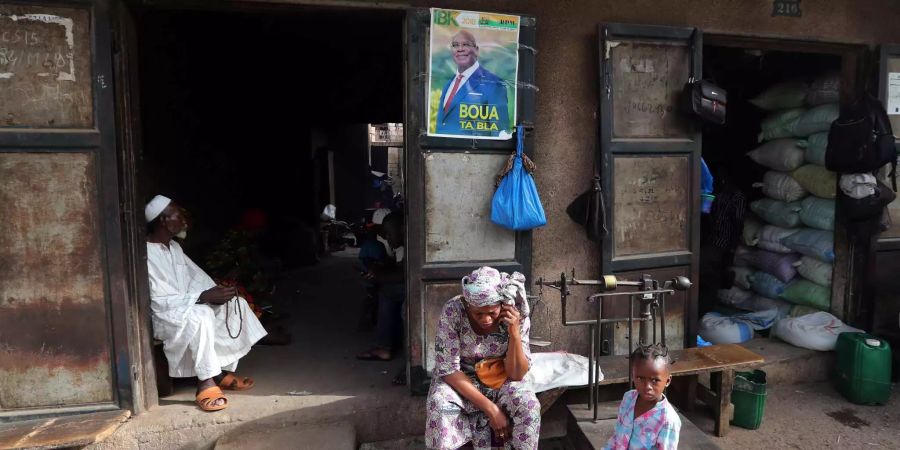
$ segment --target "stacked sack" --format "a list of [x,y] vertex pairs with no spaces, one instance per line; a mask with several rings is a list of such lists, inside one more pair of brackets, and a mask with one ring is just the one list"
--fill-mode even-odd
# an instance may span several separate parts
[[[734,287],[719,291],[718,298],[722,304],[759,314],[751,317],[735,316],[742,323],[741,328],[758,330],[773,323],[767,311],[775,310],[775,321],[788,317],[795,317],[830,309],[832,263],[834,259],[833,240],[836,175],[824,168],[824,156],[830,124],[838,117],[839,77],[835,74],[818,79],[810,85],[799,82],[777,83],[749,102],[769,113],[761,123],[760,146],[747,154],[753,161],[769,169],[755,186],[762,189],[765,198],[752,202],[743,228],[742,241],[735,254],[734,267],[728,268],[734,277]],[[714,343],[720,333],[710,329],[704,330],[704,324],[723,321],[721,317],[712,317],[701,320],[701,337]]]
[[[766,198],[751,203],[750,207],[766,224],[758,229],[756,247],[766,251],[785,255],[776,270],[753,274],[751,287],[758,293],[785,300],[793,304],[806,306],[825,311],[830,309],[832,266],[834,260],[833,237],[837,175],[824,167],[824,156],[831,124],[839,115],[839,74],[833,73],[818,78],[810,85],[794,82],[781,83],[771,87],[750,102],[770,112],[761,125],[760,138],[766,142],[748,154],[754,161],[771,169],[758,184]],[[750,253],[745,259],[751,267],[760,256]],[[791,262],[793,270],[786,269],[787,262]]]

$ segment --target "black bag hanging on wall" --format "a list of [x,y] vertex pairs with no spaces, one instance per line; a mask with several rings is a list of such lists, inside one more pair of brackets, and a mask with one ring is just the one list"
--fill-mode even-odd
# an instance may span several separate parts
[[[866,173],[873,172],[888,164],[892,164],[891,179],[895,176],[897,156],[892,129],[886,112],[880,101],[868,94],[863,94],[843,110],[838,119],[832,123],[828,137],[828,144],[825,155],[826,169],[840,173]],[[893,186],[896,190],[896,181]]]
[[[693,115],[713,124],[722,125],[726,122],[727,93],[726,90],[708,81],[702,80],[693,73],[694,67],[694,52],[689,45],[688,50],[690,54],[690,67],[691,75],[683,90],[682,96],[685,112]],[[692,34],[691,42],[695,41]]]
[[708,122],[720,125],[724,124],[726,120],[727,92],[723,89],[705,80],[693,80],[693,78],[685,85],[683,95],[687,104],[688,111]]

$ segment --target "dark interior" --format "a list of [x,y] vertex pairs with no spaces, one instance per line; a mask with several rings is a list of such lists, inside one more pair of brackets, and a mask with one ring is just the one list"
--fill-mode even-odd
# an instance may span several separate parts
[[[818,54],[755,50],[727,47],[704,46],[703,50],[704,58],[704,77],[725,89],[728,93],[727,122],[722,126],[707,126],[703,131],[703,157],[714,175],[724,174],[747,192],[752,192],[750,184],[761,179],[766,169],[750,160],[745,154],[758,146],[757,137],[760,122],[767,113],[747,101],[779,81],[798,80],[810,82],[817,76],[840,69],[841,61],[839,56]],[[757,192],[753,199],[762,195]]]
[[390,11],[349,14],[334,10],[292,10],[266,12],[144,11],[139,20],[140,94],[143,134],[143,154],[139,166],[142,193],[148,197],[160,192],[170,196],[189,209],[193,223],[191,236],[185,244],[191,254],[203,255],[251,208],[264,212],[270,230],[268,247],[289,265],[310,263],[314,258],[308,243],[318,226],[319,214],[329,202],[327,153],[333,150],[337,219],[358,223],[373,200],[368,177],[367,123],[403,122],[403,85],[402,14]]
[[[370,11],[365,14],[318,8],[290,8],[249,12],[143,10],[138,16],[140,109],[143,140],[137,175],[140,192],[148,199],[159,193],[173,198],[188,211],[189,235],[182,244],[188,256],[220,283],[236,283],[269,334],[241,363],[260,383],[253,395],[281,394],[299,386],[314,392],[349,392],[370,385],[359,380],[379,376],[386,366],[364,362],[347,366],[354,354],[372,345],[373,297],[362,277],[356,245],[374,235],[361,224],[377,206],[395,207],[396,198],[385,194],[383,179],[374,177],[372,171],[385,172],[389,166],[388,147],[370,147],[370,124],[403,123],[404,107],[403,14],[398,11]],[[179,379],[174,394],[170,385],[159,384],[160,396],[170,401],[180,395],[192,398],[193,380]],[[336,220],[349,223],[342,228],[320,216],[327,204],[336,205]],[[345,240],[348,235],[359,240],[334,244],[335,235]],[[347,371],[354,376],[338,377],[324,375]],[[382,384],[391,389],[389,377]]]
[[[773,51],[728,47],[704,46],[703,51],[704,78],[725,89],[728,93],[727,118],[726,124],[721,126],[706,125],[703,130],[702,155],[715,179],[715,191],[721,191],[726,183],[732,184],[745,194],[748,203],[763,197],[760,190],[751,186],[754,182],[761,181],[767,169],[751,160],[746,154],[761,144],[757,140],[761,120],[768,113],[747,102],[767,88],[781,81],[802,80],[808,82],[826,73],[841,70],[841,57],[834,55]],[[701,251],[700,316],[716,307],[716,290],[730,288],[732,282],[724,271],[731,263],[734,249],[724,250],[713,246],[709,238],[713,233],[713,225],[710,215],[704,214],[701,221]]]

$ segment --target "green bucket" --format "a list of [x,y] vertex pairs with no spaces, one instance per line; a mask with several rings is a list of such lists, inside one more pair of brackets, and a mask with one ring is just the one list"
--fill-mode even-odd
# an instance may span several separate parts
[[767,395],[766,388],[766,373],[761,370],[755,370],[751,372],[740,372],[736,373],[731,399],[734,409],[734,415],[731,424],[748,429],[758,429],[761,424],[765,408],[765,403]]

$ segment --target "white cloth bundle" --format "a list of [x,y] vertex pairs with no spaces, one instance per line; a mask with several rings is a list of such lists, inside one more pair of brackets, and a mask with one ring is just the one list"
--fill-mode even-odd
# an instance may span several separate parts
[[850,174],[842,175],[840,179],[840,187],[846,196],[856,199],[861,199],[869,196],[874,195],[877,183],[876,179],[873,175],[866,173]]
[[[584,386],[588,384],[588,358],[579,355],[561,352],[547,352],[545,353],[532,353],[530,367],[523,381],[537,393],[563,386]],[[601,382],[604,378],[598,365],[595,372]]]

